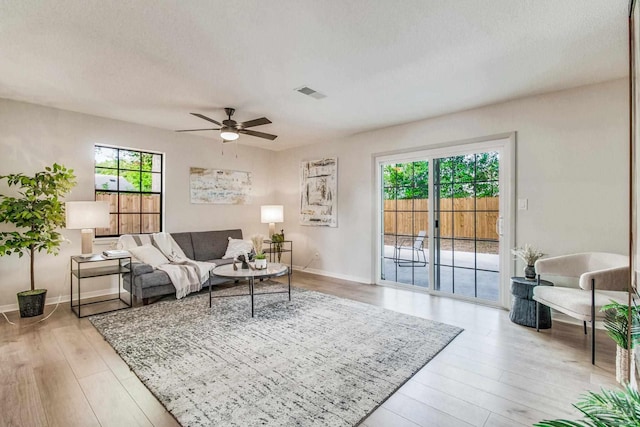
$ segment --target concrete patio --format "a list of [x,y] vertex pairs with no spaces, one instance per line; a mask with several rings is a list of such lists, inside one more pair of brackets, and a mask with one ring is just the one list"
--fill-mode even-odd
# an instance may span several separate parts
[[[499,295],[499,255],[492,254],[455,251],[455,257],[451,250],[442,251],[440,273],[440,291],[491,301],[498,301]],[[384,250],[385,257],[382,271],[384,280],[427,288],[429,284],[429,270],[430,266],[428,250],[424,249],[427,262],[427,266],[398,266],[394,259],[394,246],[385,245]],[[402,264],[410,263],[412,256],[417,260],[415,253],[408,249],[402,249],[399,256]],[[495,270],[493,271],[475,271],[471,269],[457,267],[474,267],[474,256],[477,256],[477,268],[484,270]],[[474,277],[477,273],[477,296],[475,291]],[[455,267],[446,267],[454,264]]]

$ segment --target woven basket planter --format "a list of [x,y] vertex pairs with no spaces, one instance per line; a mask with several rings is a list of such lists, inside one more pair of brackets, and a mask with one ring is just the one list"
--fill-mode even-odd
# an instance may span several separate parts
[[[633,354],[633,350],[629,350],[618,346],[616,348],[616,379],[619,383],[624,384],[628,382],[631,377],[630,374],[635,376],[635,358]],[[629,358],[631,358],[631,363],[629,366]]]

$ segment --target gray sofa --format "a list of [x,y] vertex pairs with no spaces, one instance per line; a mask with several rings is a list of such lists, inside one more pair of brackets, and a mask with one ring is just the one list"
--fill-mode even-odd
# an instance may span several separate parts
[[[182,249],[188,258],[198,261],[212,262],[218,265],[230,264],[233,259],[222,259],[226,251],[229,237],[236,239],[243,239],[242,230],[238,229],[197,232],[169,233]],[[134,261],[131,265],[131,273],[123,274],[123,281],[125,289],[130,292],[137,298],[141,298],[145,306],[149,303],[149,298],[157,297],[175,293],[175,289],[168,276],[164,271],[154,269],[150,265]],[[209,280],[214,285],[227,282],[229,280],[215,277]],[[206,282],[204,286],[209,286]]]

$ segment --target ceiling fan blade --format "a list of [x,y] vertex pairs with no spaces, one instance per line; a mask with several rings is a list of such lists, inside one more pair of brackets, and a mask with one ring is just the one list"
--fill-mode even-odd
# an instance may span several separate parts
[[244,129],[240,129],[238,132],[242,134],[245,134],[253,136],[271,140],[274,140],[278,137],[276,135],[260,132],[249,130]]
[[241,123],[237,124],[242,128],[247,128],[262,125],[273,123],[270,120],[265,117],[261,117],[263,118],[260,118]]
[[220,128],[209,128],[207,129],[194,129],[178,130],[174,131],[177,132],[184,132],[201,131],[207,131],[216,130],[220,130]]
[[200,118],[221,126],[223,125],[219,122],[201,114],[197,113],[190,113],[190,114]]

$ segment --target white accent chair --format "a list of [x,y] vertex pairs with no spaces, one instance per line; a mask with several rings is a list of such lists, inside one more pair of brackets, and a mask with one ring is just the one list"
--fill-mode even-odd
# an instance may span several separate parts
[[[426,231],[421,229],[415,239],[406,238],[400,241],[394,248],[394,262],[400,267],[426,266],[427,264],[426,256],[424,250],[424,243],[426,236]],[[403,250],[411,250],[411,258],[402,258],[401,254]]]
[[603,320],[604,314],[599,309],[613,300],[624,304],[628,304],[629,268],[629,257],[623,255],[608,253],[588,252],[536,260],[535,268],[539,282],[541,276],[550,275],[579,278],[579,288],[574,288],[558,286],[536,286],[533,291],[533,298],[536,302],[536,322],[538,327],[539,319],[539,303],[573,317],[583,321],[585,336],[587,332],[587,321],[591,323],[591,336],[592,364],[595,364],[595,322]]

